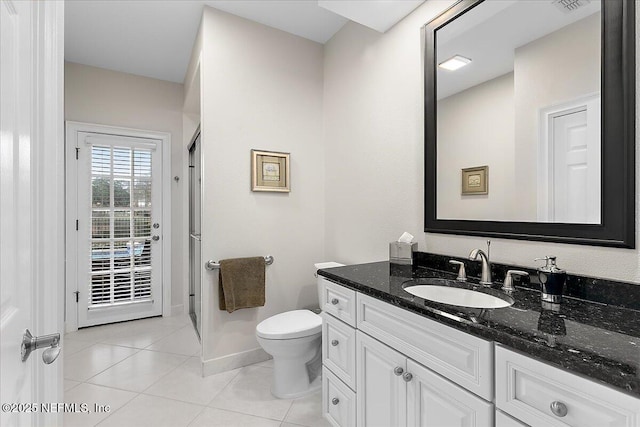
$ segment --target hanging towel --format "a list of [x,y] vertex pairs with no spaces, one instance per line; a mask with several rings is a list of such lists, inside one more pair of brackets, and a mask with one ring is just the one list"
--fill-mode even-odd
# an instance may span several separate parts
[[247,258],[239,258],[222,260],[220,262],[219,299],[219,310],[225,310],[230,313],[238,309],[245,308],[261,307],[265,305],[265,261],[264,257],[251,257]]

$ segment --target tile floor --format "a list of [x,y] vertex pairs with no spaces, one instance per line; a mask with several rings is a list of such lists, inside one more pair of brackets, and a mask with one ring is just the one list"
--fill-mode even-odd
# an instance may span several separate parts
[[[176,427],[185,426],[202,427],[209,426],[322,427],[330,425],[321,417],[321,392],[305,398],[290,400],[275,399],[270,393],[272,360],[203,378],[200,374],[200,346],[190,321],[186,315],[133,321],[84,329],[66,335],[64,345],[65,403],[88,404],[89,413],[65,413],[64,426],[116,426],[120,427],[165,426]],[[109,411],[95,411],[95,405],[109,405]]]

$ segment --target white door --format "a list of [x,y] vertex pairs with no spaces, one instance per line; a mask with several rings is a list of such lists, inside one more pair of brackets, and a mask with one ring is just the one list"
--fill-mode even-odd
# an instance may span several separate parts
[[382,427],[395,426],[402,427],[406,425],[406,383],[403,376],[406,368],[406,357],[376,340],[357,330],[356,334],[357,380],[357,394],[356,398],[357,414],[357,423],[359,427]]
[[554,178],[553,195],[553,219],[557,222],[600,223],[600,168],[599,143],[596,151],[590,141],[587,123],[587,111],[585,109],[554,117],[553,122]]
[[62,414],[43,413],[41,403],[62,401],[62,362],[60,357],[51,364],[43,365],[42,350],[35,351],[23,363],[20,351],[23,335],[28,328],[34,335],[62,333],[62,291],[64,266],[63,249],[63,213],[64,199],[62,181],[63,166],[62,111],[62,63],[63,3],[0,0],[0,294],[0,400],[2,407],[0,422],[1,426],[58,425]]
[[408,358],[407,365],[407,371],[411,376],[411,380],[407,382],[407,425],[418,427],[481,427],[494,425],[494,407],[492,403],[487,402],[436,374]]
[[543,111],[541,117],[542,128],[539,152],[538,195],[538,220],[565,223],[578,223],[599,224],[601,220],[601,188],[600,99],[599,95],[592,95],[566,104],[548,108]]
[[161,315],[163,306],[162,277],[162,182],[161,178],[162,156],[162,140],[134,137],[115,133],[75,132],[77,172],[77,269],[78,287],[77,302],[78,326],[81,327]]

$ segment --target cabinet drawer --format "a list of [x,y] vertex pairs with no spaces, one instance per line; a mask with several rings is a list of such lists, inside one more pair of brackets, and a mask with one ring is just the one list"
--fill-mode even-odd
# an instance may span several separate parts
[[[496,405],[502,410],[528,424],[538,426],[623,427],[640,427],[640,399],[628,395],[603,385],[496,345]],[[561,416],[554,414],[551,408],[552,402],[559,402],[559,406],[566,408],[566,415]]]
[[322,339],[322,350],[323,364],[328,368],[349,387],[354,390],[356,389],[356,375],[355,371],[356,357],[356,338],[355,329],[327,314],[323,312]]
[[528,426],[513,418],[499,410],[496,409],[495,414],[495,427],[528,427]]
[[320,306],[323,311],[330,314],[355,328],[356,326],[356,292],[334,283],[322,277],[319,277],[320,297]]
[[354,427],[356,424],[356,404],[355,393],[344,384],[324,366],[322,379],[323,383],[323,396],[322,409],[323,415],[333,426],[340,427]]
[[363,331],[454,382],[489,401],[493,401],[493,343],[470,335],[403,309],[358,293],[358,329]]

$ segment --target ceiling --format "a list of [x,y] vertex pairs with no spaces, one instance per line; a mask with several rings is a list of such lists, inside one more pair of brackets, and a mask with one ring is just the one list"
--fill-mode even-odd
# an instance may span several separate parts
[[383,33],[421,4],[424,0],[196,0],[70,0],[65,3],[65,60],[88,65],[180,83],[183,82],[203,10],[205,5],[324,44],[350,19]]
[[441,99],[497,77],[513,71],[515,54],[516,49],[542,37],[600,11],[600,2],[582,2],[583,6],[570,11],[560,8],[557,1],[549,0],[491,0],[484,3],[437,30],[437,64],[455,55],[460,55],[472,60],[471,64],[455,71],[437,69],[437,98]]

